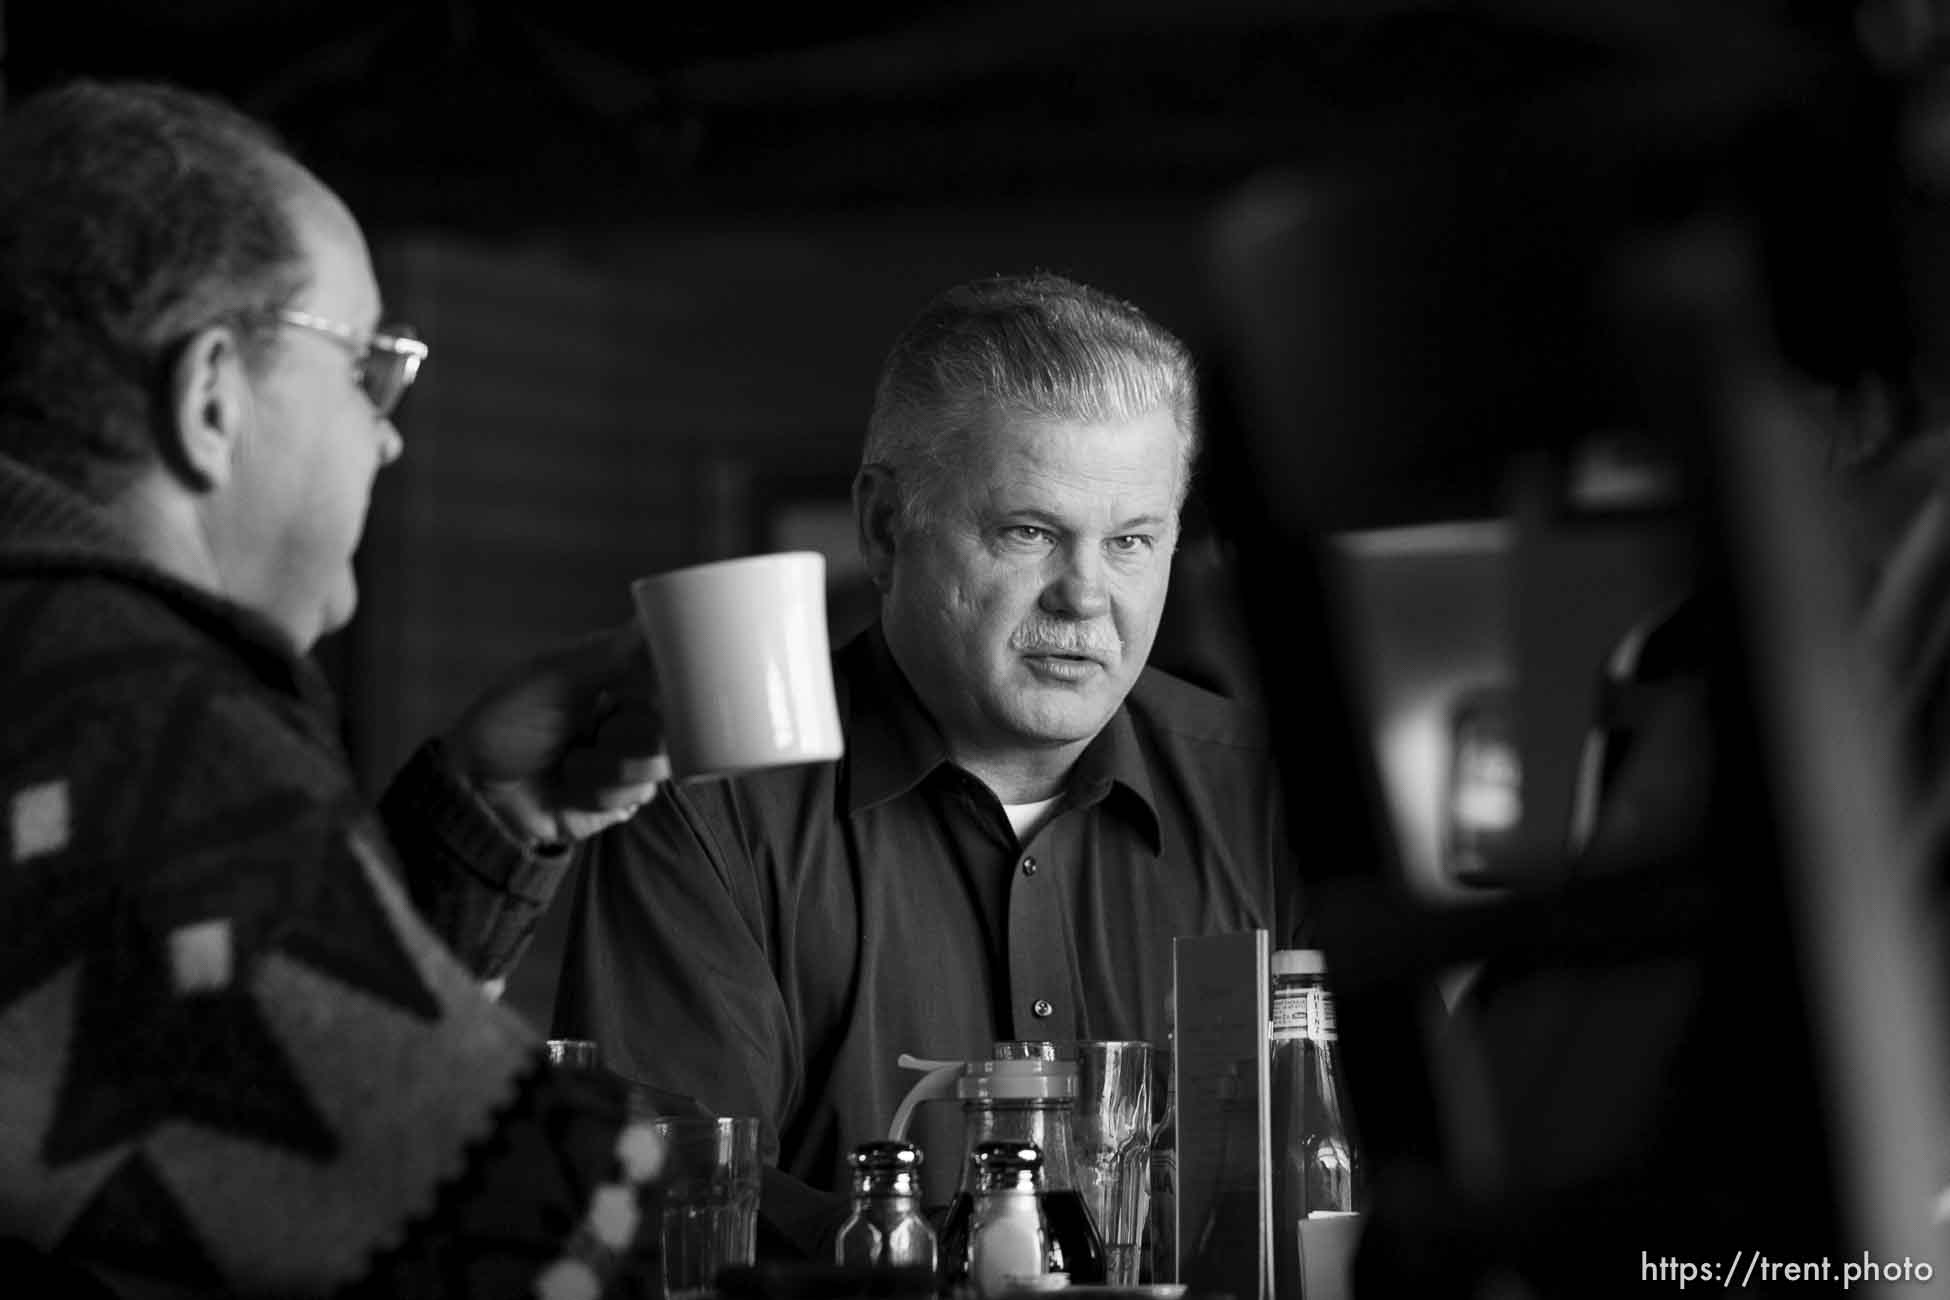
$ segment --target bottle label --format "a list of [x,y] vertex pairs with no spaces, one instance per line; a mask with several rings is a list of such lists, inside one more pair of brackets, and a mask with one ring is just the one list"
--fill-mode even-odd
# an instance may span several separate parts
[[1337,1040],[1336,1019],[1332,998],[1324,989],[1310,990],[1310,1001],[1314,1004],[1309,1010],[1304,1033],[1315,1041],[1328,1042]]
[[1270,1028],[1271,1036],[1280,1039],[1307,1037],[1309,1024],[1308,990],[1277,991],[1271,1004]]

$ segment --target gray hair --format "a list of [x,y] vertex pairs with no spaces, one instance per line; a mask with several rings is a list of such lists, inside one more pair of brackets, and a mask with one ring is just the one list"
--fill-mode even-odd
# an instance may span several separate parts
[[222,321],[235,324],[247,363],[261,367],[275,348],[275,332],[264,323],[303,289],[311,273],[286,208],[303,172],[270,129],[214,98],[161,83],[83,80],[30,96],[0,121],[0,449],[100,499],[110,499],[136,470],[156,456],[155,407],[175,352],[196,330]]
[[893,471],[905,525],[923,525],[942,486],[960,470],[965,447],[1004,420],[1104,422],[1133,419],[1160,408],[1169,409],[1180,436],[1179,504],[1188,488],[1200,438],[1194,366],[1186,345],[1133,305],[1108,293],[1047,272],[966,281],[938,295],[911,321],[890,349],[879,378],[861,462]]

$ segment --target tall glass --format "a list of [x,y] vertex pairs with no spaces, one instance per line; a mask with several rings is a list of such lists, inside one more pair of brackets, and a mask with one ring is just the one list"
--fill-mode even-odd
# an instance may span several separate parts
[[760,1178],[757,1119],[749,1117],[665,1117],[650,1121],[666,1145],[661,1187],[664,1291],[668,1300],[704,1300],[714,1294],[716,1280],[721,1270],[754,1263]]
[[1143,1237],[1149,1210],[1150,1170],[1152,1048],[1148,1042],[1084,1040],[1077,1044],[1078,1085],[1072,1118],[1072,1164],[1076,1185],[1105,1243],[1107,1282],[1118,1287],[1138,1284]]

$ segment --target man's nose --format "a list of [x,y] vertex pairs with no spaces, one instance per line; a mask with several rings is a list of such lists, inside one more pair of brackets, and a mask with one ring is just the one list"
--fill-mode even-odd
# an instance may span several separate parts
[[1042,605],[1046,612],[1082,619],[1098,617],[1108,614],[1110,606],[1105,560],[1094,546],[1069,547],[1062,555],[1061,566],[1043,592]]
[[389,466],[403,454],[404,445],[402,436],[390,418],[382,418],[381,423],[381,439],[379,461],[381,467]]

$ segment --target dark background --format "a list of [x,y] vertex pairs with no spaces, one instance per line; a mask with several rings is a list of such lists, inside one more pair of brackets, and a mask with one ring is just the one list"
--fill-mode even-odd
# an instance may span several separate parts
[[526,235],[538,229],[611,230],[664,219],[735,212],[852,213],[889,205],[1204,195],[1234,183],[1270,155],[1350,117],[1402,116],[1457,89],[1487,94],[1526,80],[1527,64],[1591,37],[1580,6],[1553,20],[1519,5],[1433,3],[1428,0],[1139,0],[1113,5],[1010,3],[834,3],[803,10],[748,1],[639,6],[584,0],[223,0],[148,4],[79,0],[8,6],[6,77],[15,96],[68,72],[159,74],[225,93],[276,124],[373,226]]
[[[843,505],[881,351],[926,296],[967,276],[1046,266],[1129,296],[1204,350],[1213,333],[1205,250],[1214,207],[1271,162],[1347,154],[1347,131],[1384,132],[1443,101],[1506,94],[1584,38],[1447,4],[1362,3],[840,4],[807,11],[748,3],[634,6],[579,0],[210,0],[193,4],[76,0],[6,7],[4,77],[9,100],[69,75],[160,76],[219,94],[270,122],[365,223],[391,311],[429,339],[433,357],[399,417],[408,452],[378,485],[361,564],[361,617],[318,650],[343,695],[347,741],[370,789],[506,664],[564,637],[629,618],[628,580],[676,564],[790,545],[828,553],[836,634],[869,615]],[[1191,538],[1166,639],[1187,631],[1177,665],[1216,684],[1237,680],[1227,612],[1195,604],[1227,596],[1211,547]],[[508,993],[514,1005],[546,1022],[562,936],[554,916]],[[1481,513],[1452,483],[1439,510],[1420,500],[1379,506],[1376,516]]]
[[[1806,65],[1864,45],[1863,16],[1929,9],[1895,4],[1543,0],[1127,0],[1116,5],[856,3],[797,9],[744,0],[642,7],[591,0],[16,0],[3,14],[5,95],[10,101],[67,75],[159,76],[218,93],[268,121],[365,222],[390,308],[431,342],[432,358],[400,417],[407,453],[379,482],[363,553],[361,617],[319,649],[344,698],[347,741],[370,789],[495,673],[525,653],[629,616],[628,580],[677,564],[793,545],[828,554],[836,631],[871,609],[855,570],[844,501],[881,351],[925,297],[963,277],[1041,266],[1134,298],[1218,364],[1237,328],[1213,290],[1214,219],[1269,172],[1332,186],[1426,181],[1426,201],[1474,205],[1427,243],[1397,246],[1356,219],[1331,239],[1305,290],[1318,335],[1349,328],[1347,388],[1415,408],[1376,439],[1327,424],[1295,441],[1282,486],[1323,526],[1351,528],[1495,515],[1510,411],[1522,409],[1527,439],[1574,436],[1604,415],[1578,389],[1588,372],[1552,330],[1594,231],[1580,224],[1711,192],[1765,201],[1778,271],[1815,355],[1894,337],[1880,179],[1887,125]],[[1225,628],[1227,583],[1195,533],[1168,617],[1173,630]],[[508,997],[546,1023],[561,935],[554,917]],[[1808,106],[1770,151],[1730,147],[1754,104],[1776,94]],[[1235,645],[1172,642],[1159,655],[1227,678]],[[1804,81],[1788,96],[1766,81],[1783,65]],[[1277,373],[1285,337],[1276,336],[1255,363]]]
[[[1593,660],[1636,611],[1567,615],[1615,548],[1579,526],[1529,537],[1514,580],[1498,526],[1509,462],[1607,432],[1639,395],[1689,391],[1687,343],[1620,345],[1616,253],[1629,236],[1719,214],[1752,243],[1770,343],[1817,382],[1912,366],[1933,384],[1950,371],[1943,196],[1950,187],[1950,11],[1927,0],[1130,0],[1117,4],[624,4],[590,0],[207,0],[203,3],[16,2],[3,10],[8,100],[69,74],[162,76],[224,95],[269,121],[365,221],[391,309],[430,341],[433,359],[400,416],[407,452],[378,484],[362,565],[362,613],[319,653],[341,688],[354,761],[375,791],[415,744],[517,656],[629,616],[629,579],[687,562],[794,545],[827,553],[837,627],[870,612],[853,561],[845,498],[881,350],[926,297],[966,276],[1044,266],[1131,297],[1191,341],[1222,381],[1258,395],[1221,422],[1262,468],[1192,514],[1273,543],[1250,555],[1261,643],[1289,654],[1273,721],[1320,780],[1292,786],[1298,836],[1317,847],[1307,884],[1370,872],[1390,855],[1357,821],[1376,793],[1354,778],[1360,734],[1321,726],[1348,708],[1316,623],[1277,628],[1309,532],[1491,519],[1364,550],[1355,585],[1377,669],[1427,724],[1412,755],[1405,724],[1369,728],[1415,799],[1436,799],[1456,693],[1507,684],[1517,654],[1504,622],[1575,635]],[[1598,1002],[1543,972],[1567,1009],[1544,1028],[1517,1015],[1511,1063],[1586,1041],[1598,1080],[1649,1078],[1633,1095],[1673,1099],[1680,1122],[1615,1129],[1602,1088],[1565,1084],[1562,1113],[1513,1099],[1511,1152],[1539,1160],[1514,1178],[1505,1229],[1563,1247],[1567,1296],[1643,1289],[1635,1253],[1673,1249],[1671,1205],[1725,1258],[1767,1226],[1825,1220],[1829,1133],[1814,1108],[1786,904],[1774,850],[1730,816],[1707,864],[1731,925],[1700,936],[1692,989],[1723,1017],[1669,1070],[1636,1012],[1666,1006],[1627,966]],[[1382,1000],[1412,983],[1396,967],[1511,949],[1554,936],[1575,963],[1578,934],[1542,914],[1485,938],[1347,880],[1346,899],[1387,906],[1325,938],[1344,987],[1355,1095],[1377,1119],[1368,1149],[1399,1173],[1435,1168],[1434,1091],[1467,1110]],[[1222,528],[1197,530],[1182,554],[1160,658],[1230,677],[1238,644],[1174,637],[1232,626]],[[1472,1232],[1447,1201],[1394,1202],[1401,1260],[1444,1271],[1429,1243]],[[1551,1124],[1622,1143],[1584,1201],[1559,1195]],[[546,1024],[563,935],[553,916],[507,999]],[[1553,655],[1568,737],[1591,720],[1576,667]],[[1897,1241],[1913,1200],[1847,1242]],[[1640,943],[1632,918],[1593,911],[1592,932]],[[1759,1116],[1800,1086],[1796,1124],[1777,1133]],[[1893,1143],[1853,1172],[1913,1165]],[[1881,1060],[1828,1077],[1874,1084]],[[1455,1146],[1495,1144],[1472,1120]],[[1934,1044],[1928,1018],[1896,1030]]]

